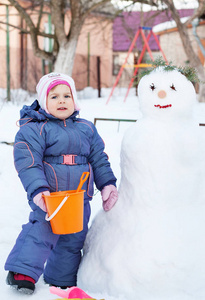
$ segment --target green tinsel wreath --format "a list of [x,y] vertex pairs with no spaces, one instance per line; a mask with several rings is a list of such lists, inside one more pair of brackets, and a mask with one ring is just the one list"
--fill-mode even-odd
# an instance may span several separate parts
[[178,71],[185,76],[190,81],[194,83],[200,82],[200,80],[198,77],[197,72],[195,68],[189,66],[179,67],[173,65],[171,61],[168,63],[165,61],[164,61],[162,57],[158,57],[154,61],[150,61],[147,63],[152,65],[153,66],[148,69],[141,72],[138,76],[138,82],[142,77],[151,73],[155,68],[159,67],[163,67],[164,69],[164,71],[171,71],[176,70]]

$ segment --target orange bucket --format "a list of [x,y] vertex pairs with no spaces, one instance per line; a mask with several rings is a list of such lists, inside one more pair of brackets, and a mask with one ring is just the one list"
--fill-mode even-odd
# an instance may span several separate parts
[[84,172],[81,177],[77,190],[72,190],[56,192],[52,193],[48,196],[44,196],[45,201],[48,213],[45,220],[50,221],[52,230],[54,234],[70,234],[82,231],[83,229],[83,224],[84,202],[84,194],[85,190],[81,190],[83,184],[87,179],[89,175],[89,172]]

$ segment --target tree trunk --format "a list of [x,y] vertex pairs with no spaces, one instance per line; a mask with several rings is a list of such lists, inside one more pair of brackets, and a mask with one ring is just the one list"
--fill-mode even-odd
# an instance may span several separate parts
[[75,54],[77,46],[78,40],[84,21],[86,17],[86,13],[83,10],[83,6],[81,2],[73,0],[71,2],[70,0],[72,17],[70,29],[68,36],[65,35],[65,32],[61,33],[64,29],[64,25],[61,21],[61,26],[58,28],[59,24],[60,20],[59,18],[61,10],[61,5],[60,1],[52,0],[52,8],[53,16],[52,20],[58,30],[56,33],[58,38],[59,46],[59,52],[58,52],[54,67],[54,71],[68,74],[68,75],[72,76],[72,72],[74,63]]
[[59,42],[59,51],[55,62],[54,69],[55,72],[59,72],[67,74],[71,76],[72,76],[72,72],[74,63],[75,54],[77,46],[78,40],[84,21],[83,17],[82,20],[78,22],[76,20],[72,20],[71,25],[72,25],[69,33],[69,37],[65,40],[64,38],[60,44]]
[[74,38],[70,40],[64,45],[60,46],[56,61],[55,60],[54,70],[55,72],[59,72],[64,73],[70,76],[72,76],[72,73],[75,55],[78,39],[77,35],[76,38]]
[[[205,72],[202,64],[199,58],[196,53],[195,53],[190,39],[188,33],[187,26],[181,22],[178,12],[174,5],[173,0],[164,0],[164,1],[167,5],[171,13],[172,17],[176,23],[179,33],[184,49],[185,52],[192,67],[193,67],[197,70],[199,78],[201,81],[205,82]],[[205,84],[201,83],[199,87],[199,102],[205,102]]]
[[200,82],[199,89],[199,102],[205,102],[205,72],[203,67],[202,65],[197,68],[196,66],[197,72],[198,70],[199,77],[202,82],[201,84]]
[[[186,54],[189,60],[191,65],[197,70],[199,78],[202,82],[205,82],[205,73],[204,68],[199,58],[196,53],[195,53],[191,42],[189,37],[188,32],[186,25],[185,25],[180,22],[180,24],[177,24],[177,25],[179,32],[184,48]],[[199,88],[199,102],[205,102],[205,85],[202,83],[200,83]]]

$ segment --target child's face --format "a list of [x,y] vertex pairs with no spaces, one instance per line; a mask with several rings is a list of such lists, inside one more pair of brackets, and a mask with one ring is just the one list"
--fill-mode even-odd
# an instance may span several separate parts
[[73,102],[72,94],[70,89],[67,85],[61,84],[60,84],[51,89],[48,94],[47,99],[47,108],[50,114],[57,118],[64,120],[65,119],[72,115],[74,111],[74,100]]

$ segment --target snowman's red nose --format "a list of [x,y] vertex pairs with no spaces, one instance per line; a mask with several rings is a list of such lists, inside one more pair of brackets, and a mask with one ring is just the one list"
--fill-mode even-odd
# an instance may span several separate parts
[[165,98],[167,94],[166,93],[164,90],[160,90],[158,93],[158,97],[161,98]]

